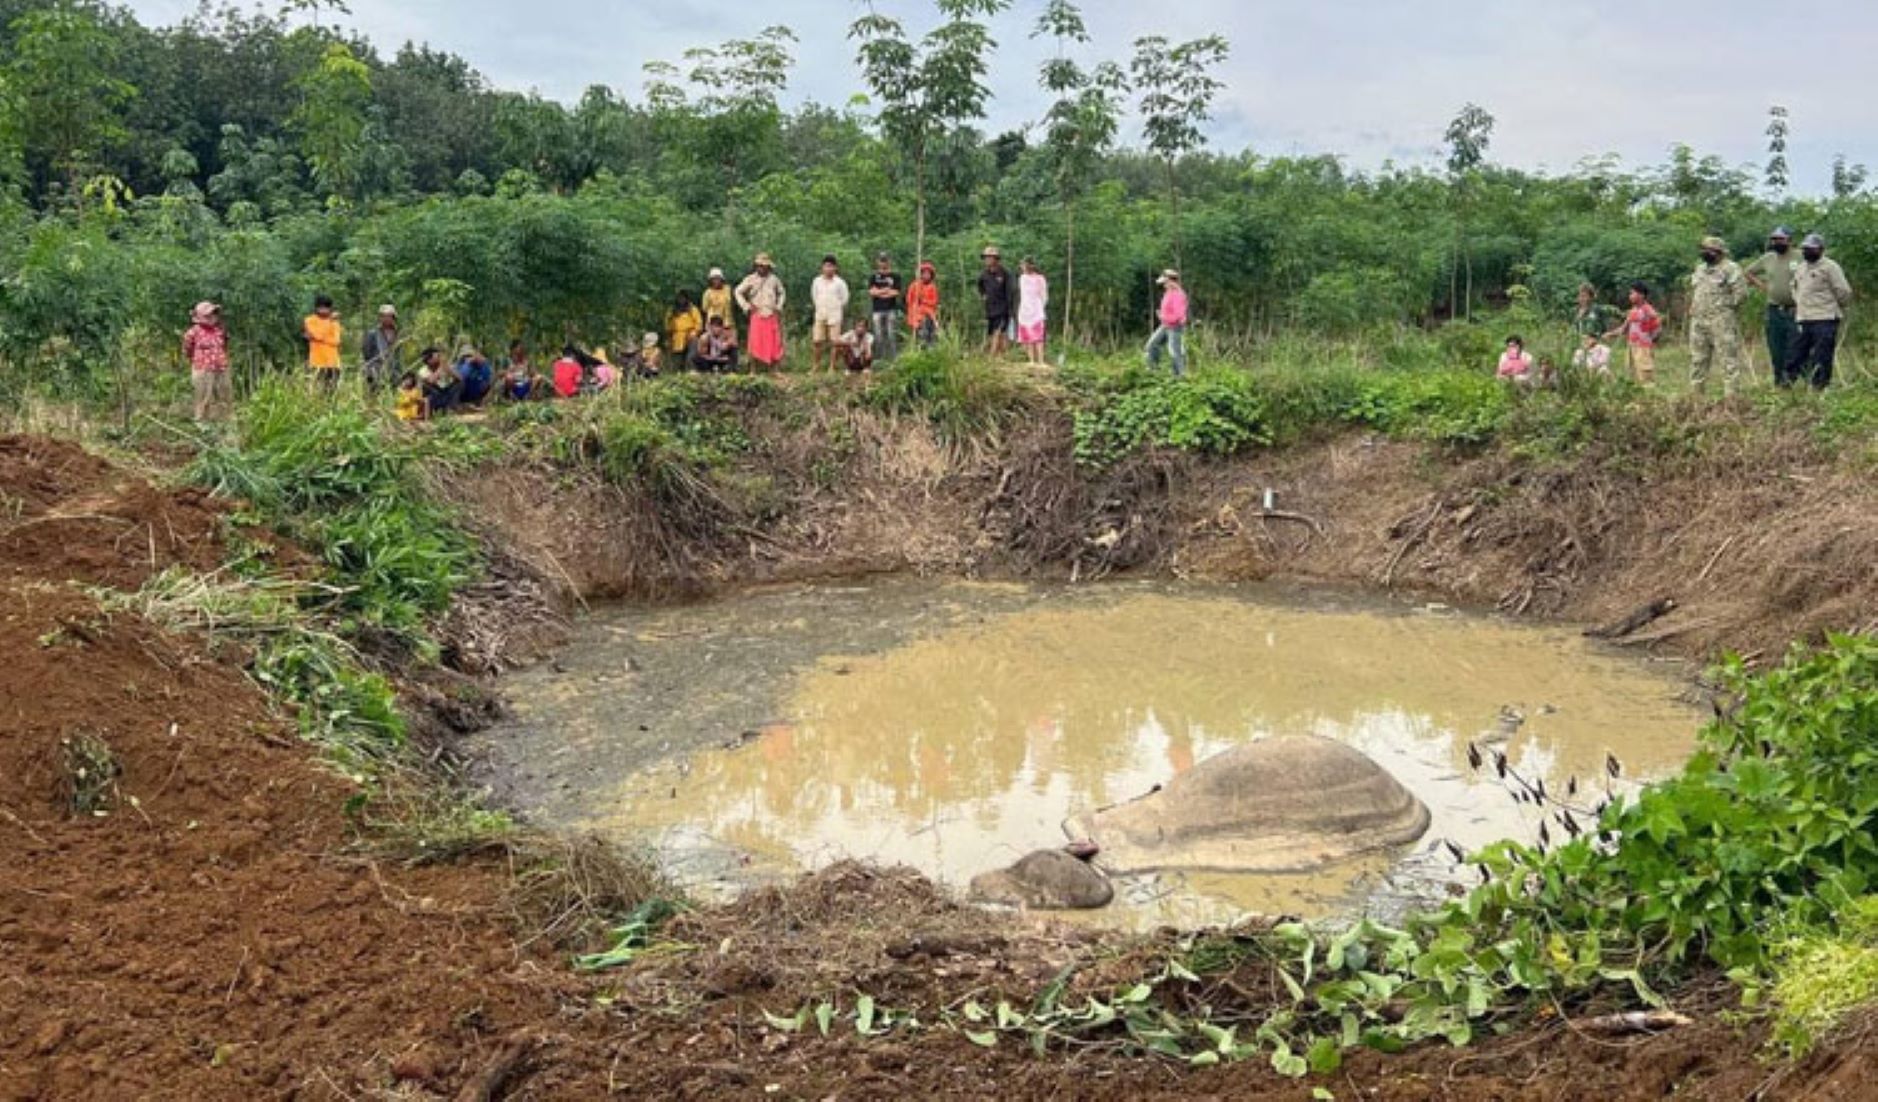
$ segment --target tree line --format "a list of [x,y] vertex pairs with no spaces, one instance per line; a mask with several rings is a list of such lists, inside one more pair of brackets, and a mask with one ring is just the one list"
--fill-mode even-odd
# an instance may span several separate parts
[[[1276,158],[1208,148],[1208,123],[1230,45],[1216,36],[1181,43],[1153,36],[1105,50],[1070,0],[1050,0],[1027,26],[1004,0],[926,0],[916,25],[865,5],[850,29],[858,96],[846,104],[785,106],[797,41],[777,26],[651,64],[639,99],[594,84],[574,104],[494,87],[463,58],[410,43],[388,53],[346,27],[343,4],[293,0],[274,13],[208,5],[171,27],[147,27],[125,10],[89,0],[0,0],[0,356],[81,372],[83,360],[172,333],[198,297],[224,301],[232,330],[286,361],[293,349],[275,343],[317,289],[354,311],[391,297],[442,324],[487,328],[486,337],[653,328],[674,291],[765,249],[804,287],[822,253],[934,258],[953,305],[968,302],[977,253],[987,242],[1038,260],[1060,288],[1058,328],[1097,342],[1140,331],[1151,314],[1154,275],[1170,264],[1187,270],[1199,323],[1224,339],[1252,339],[1292,325],[1340,335],[1387,325],[1432,325],[1521,298],[1562,310],[1582,281],[1614,294],[1637,278],[1674,291],[1693,264],[1696,240],[1717,232],[1746,254],[1776,222],[1826,234],[1856,282],[1878,273],[1878,215],[1861,166],[1838,162],[1831,196],[1788,195],[1788,112],[1769,112],[1767,166],[1737,166],[1677,145],[1662,164],[1634,169],[1598,156],[1556,175],[1520,171],[1492,161],[1493,115],[1470,103],[1448,126],[1445,164],[1357,171],[1333,155]],[[1029,124],[994,134],[985,128],[999,35],[1015,32],[1046,43]]]

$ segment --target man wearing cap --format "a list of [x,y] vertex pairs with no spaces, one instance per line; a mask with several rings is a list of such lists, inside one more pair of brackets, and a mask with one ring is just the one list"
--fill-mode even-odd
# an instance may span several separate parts
[[1738,264],[1727,258],[1727,244],[1719,237],[1709,236],[1701,242],[1702,260],[1690,278],[1692,291],[1689,325],[1689,337],[1692,357],[1690,376],[1692,390],[1703,391],[1712,370],[1719,366],[1724,394],[1731,395],[1745,373],[1745,351],[1739,328],[1737,312],[1747,293],[1748,286]]
[[782,280],[774,273],[770,255],[760,252],[754,259],[754,270],[737,286],[734,299],[749,318],[749,331],[746,343],[751,359],[765,369],[777,366],[783,361],[785,351],[782,333],[781,313],[786,301],[786,292]]
[[1189,304],[1178,270],[1166,269],[1156,281],[1163,290],[1157,313],[1158,326],[1146,346],[1147,364],[1157,368],[1164,350],[1169,355],[1173,373],[1177,378],[1185,374],[1184,330],[1188,322]]
[[871,320],[875,346],[881,358],[890,362],[898,357],[898,337],[902,306],[903,283],[900,275],[893,271],[890,254],[883,252],[876,256],[874,272],[869,280],[868,289],[872,307]]
[[983,303],[986,321],[986,353],[993,357],[1001,357],[1008,348],[1008,331],[1011,319],[1013,299],[1010,272],[1002,266],[1000,249],[990,245],[982,253],[984,268],[978,280],[978,289]]
[[1804,378],[1817,390],[1824,390],[1831,382],[1839,333],[1845,307],[1852,299],[1852,289],[1840,265],[1825,256],[1825,241],[1818,233],[1807,235],[1801,245],[1802,261],[1793,275],[1798,333],[1785,368],[1788,383]]
[[1786,227],[1778,227],[1770,234],[1767,251],[1745,269],[1743,274],[1750,284],[1764,293],[1767,301],[1765,328],[1765,338],[1776,383],[1786,385],[1794,380],[1785,377],[1787,361],[1797,331],[1795,317],[1796,306],[1793,287],[1793,274],[1799,263],[1791,255],[1792,234]]
[[222,322],[220,307],[211,301],[197,303],[192,312],[192,324],[183,337],[183,353],[190,365],[194,400],[194,417],[199,422],[219,420],[232,402],[226,332]]
[[379,308],[377,325],[366,333],[362,342],[363,375],[368,388],[373,393],[394,383],[403,375],[402,356],[402,342],[400,337],[397,311],[393,305],[387,304]]
[[701,295],[700,306],[703,319],[707,323],[713,318],[717,318],[727,326],[734,326],[733,307],[733,293],[726,283],[723,269],[714,267],[709,270],[706,287]]

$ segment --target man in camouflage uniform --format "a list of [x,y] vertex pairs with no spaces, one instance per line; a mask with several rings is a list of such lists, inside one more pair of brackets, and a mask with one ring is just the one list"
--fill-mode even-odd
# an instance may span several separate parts
[[1719,366],[1725,395],[1731,395],[1746,372],[1745,346],[1740,332],[1737,312],[1748,291],[1748,284],[1739,266],[1727,257],[1727,246],[1721,238],[1710,236],[1702,241],[1702,261],[1691,276],[1692,298],[1690,310],[1689,339],[1692,355],[1690,383],[1695,391],[1704,391],[1712,368]]

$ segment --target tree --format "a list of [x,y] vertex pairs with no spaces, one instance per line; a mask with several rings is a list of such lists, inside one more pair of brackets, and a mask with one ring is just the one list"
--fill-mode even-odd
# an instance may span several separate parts
[[106,152],[127,138],[121,110],[137,95],[137,89],[117,76],[118,41],[88,9],[70,2],[23,15],[9,27],[15,37],[11,58],[0,72],[0,105],[9,116],[0,133],[13,133],[29,168],[42,182],[60,176],[74,193],[88,174],[104,169]]
[[1844,200],[1856,197],[1863,189],[1868,179],[1868,170],[1865,165],[1849,163],[1844,154],[1839,154],[1834,157],[1831,168],[1831,188],[1833,196],[1836,200]]
[[1032,37],[1048,35],[1056,40],[1058,54],[1044,64],[1041,86],[1055,97],[1045,117],[1045,141],[1051,172],[1065,212],[1065,248],[1063,322],[1066,339],[1073,333],[1076,202],[1094,177],[1097,161],[1112,145],[1117,133],[1123,98],[1127,91],[1127,77],[1119,66],[1105,61],[1088,72],[1066,55],[1069,44],[1085,45],[1090,39],[1080,10],[1069,0],[1049,0]]
[[1767,189],[1776,196],[1785,191],[1790,182],[1789,164],[1786,156],[1789,136],[1789,111],[1784,106],[1774,105],[1768,111],[1769,121],[1765,131],[1768,142],[1769,158],[1765,168],[1764,178]]
[[[1461,313],[1470,320],[1473,290],[1472,246],[1470,234],[1470,216],[1482,167],[1485,163],[1496,121],[1488,111],[1471,102],[1466,104],[1449,123],[1444,136],[1449,148],[1447,163],[1456,230],[1456,254],[1450,268],[1450,311],[1459,305]],[[1465,296],[1456,302],[1456,281],[1462,264],[1466,273]]]
[[990,94],[983,82],[995,44],[982,21],[1007,9],[1010,0],[935,0],[946,21],[913,45],[900,22],[872,10],[852,24],[849,37],[859,42],[858,53],[864,79],[879,104],[878,121],[882,133],[912,163],[915,195],[916,262],[925,260],[928,167],[936,143],[950,132],[982,117]]
[[1131,68],[1148,148],[1163,164],[1169,197],[1176,265],[1180,265],[1182,249],[1179,196],[1176,168],[1179,160],[1203,148],[1207,140],[1201,126],[1209,120],[1212,100],[1224,85],[1208,71],[1225,60],[1231,48],[1223,37],[1215,35],[1171,46],[1163,36],[1147,36],[1136,40]]
[[296,82],[303,98],[289,121],[299,136],[301,149],[317,183],[335,198],[359,198],[364,174],[365,140],[372,99],[371,72],[344,44],[334,43],[327,46],[318,65]]

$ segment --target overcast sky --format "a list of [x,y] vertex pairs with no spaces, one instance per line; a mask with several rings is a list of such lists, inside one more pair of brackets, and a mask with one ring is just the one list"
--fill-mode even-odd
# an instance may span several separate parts
[[[1445,122],[1465,101],[1479,102],[1498,117],[1493,159],[1527,168],[1568,169],[1584,156],[1615,152],[1632,164],[1660,162],[1673,142],[1684,141],[1735,163],[1764,161],[1766,108],[1781,103],[1793,112],[1792,160],[1796,188],[1823,191],[1833,154],[1878,163],[1878,112],[1868,68],[1878,62],[1878,1],[1816,0],[1790,6],[1765,0],[1422,0],[1083,0],[1095,41],[1090,59],[1125,59],[1134,37],[1154,32],[1178,39],[1220,32],[1233,49],[1210,134],[1216,150],[1251,148],[1265,155],[1333,152],[1359,167],[1435,160]],[[350,0],[351,22],[388,54],[409,39],[459,53],[500,86],[572,100],[588,85],[602,82],[636,98],[643,64],[781,22],[801,37],[790,97],[840,105],[861,88],[846,30],[862,6],[852,0],[775,0],[750,4],[721,0]],[[1044,0],[1020,0],[996,22],[991,129],[1023,126],[1044,110],[1035,72],[1048,47],[1028,37]],[[195,8],[195,0],[129,0],[146,23],[171,23]],[[878,7],[924,29],[931,4],[878,0]]]

